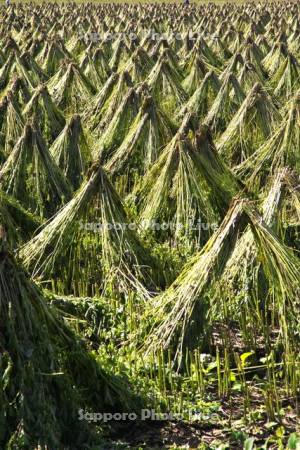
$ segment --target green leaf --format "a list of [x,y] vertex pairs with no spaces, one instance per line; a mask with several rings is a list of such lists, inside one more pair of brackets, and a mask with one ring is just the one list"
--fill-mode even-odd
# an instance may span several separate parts
[[284,436],[285,432],[285,430],[283,426],[281,426],[277,428],[275,433],[278,438],[282,438]]
[[300,450],[300,436],[295,433],[292,433],[288,439],[287,448],[291,450]]
[[254,448],[254,441],[255,441],[253,437],[251,437],[245,440],[243,450],[253,450]]
[[246,361],[250,356],[254,354],[254,352],[252,351],[244,353],[240,356],[240,357],[242,364],[242,366],[244,366],[246,362]]
[[234,373],[232,372],[230,372],[230,380],[231,382],[235,382],[236,381],[236,377]]

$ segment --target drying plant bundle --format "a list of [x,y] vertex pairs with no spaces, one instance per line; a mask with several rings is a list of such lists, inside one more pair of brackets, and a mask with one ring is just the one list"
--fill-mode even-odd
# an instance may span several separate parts
[[37,63],[39,63],[41,67],[44,71],[49,77],[54,75],[57,71],[64,60],[69,56],[67,51],[64,47],[62,42],[57,39],[48,39],[44,44],[43,49],[39,53],[36,59]]
[[200,228],[195,232],[197,224],[213,224],[218,221],[218,217],[209,201],[209,189],[202,171],[202,166],[199,162],[197,152],[188,134],[192,126],[192,116],[188,113],[179,130],[162,152],[158,159],[146,175],[134,193],[137,197],[136,199],[141,225],[146,228],[153,222],[160,224],[166,223],[170,225],[171,235],[178,235],[194,236],[202,231],[203,235],[207,235],[207,231]]
[[300,310],[299,293],[299,275],[300,265],[299,258],[290,248],[283,244],[274,232],[262,221],[260,216],[255,210],[251,210],[248,214],[251,221],[251,226],[259,252],[259,258],[261,259],[264,273],[268,281],[269,294],[276,303],[276,309],[278,312],[277,319],[280,329],[280,335],[282,343],[287,353],[295,348],[299,348],[299,323],[298,319]]
[[236,169],[237,174],[246,179],[247,183],[254,185],[258,188],[264,185],[269,174],[272,175],[279,169],[287,166],[296,169],[298,174],[300,170],[300,129],[299,125],[300,117],[300,93],[298,92],[287,104],[283,113],[283,117],[281,121],[274,130],[272,134],[264,144],[238,167]]
[[257,72],[254,66],[251,62],[246,60],[242,66],[238,74],[238,80],[240,84],[240,85],[244,92],[248,92],[253,88],[256,83],[258,83],[262,85],[264,84],[264,80]]
[[271,80],[271,84],[275,87],[274,94],[279,97],[285,99],[290,99],[295,92],[300,88],[300,66],[298,60],[293,56],[289,51],[285,59],[281,64],[278,69],[273,75]]
[[28,53],[24,53],[20,55],[15,51],[14,57],[14,61],[11,68],[10,73],[10,77],[14,76],[18,76],[24,79],[28,87],[31,92],[41,83],[46,82],[46,76],[34,60]]
[[29,240],[41,224],[41,220],[23,208],[19,202],[12,197],[0,191],[0,222],[5,225],[6,239],[10,248],[14,248],[21,244]]
[[0,403],[1,427],[0,444],[2,448],[23,446],[24,442],[32,448],[39,446],[44,449],[64,447],[66,445],[84,445],[93,438],[93,434],[86,421],[78,421],[78,408],[95,408],[106,411],[115,408],[119,411],[131,403],[133,407],[130,393],[123,381],[104,372],[93,357],[89,355],[81,340],[58,317],[58,313],[53,307],[49,307],[40,289],[34,284],[13,257],[7,246],[5,229],[1,224],[0,231],[0,311],[1,327],[0,344],[1,350],[0,375]]
[[23,110],[24,117],[30,120],[34,117],[38,119],[39,126],[48,144],[51,144],[57,137],[65,126],[65,119],[63,114],[52,101],[52,98],[49,94],[47,87],[43,85],[37,87],[32,96],[30,100],[27,104]]
[[272,77],[276,72],[285,60],[287,56],[288,51],[287,47],[285,43],[278,41],[280,42],[275,42],[269,52],[263,60],[262,63],[264,67],[267,71],[270,77]]
[[120,74],[113,73],[92,101],[90,106],[83,112],[83,119],[84,121],[98,140],[102,135],[104,130],[109,126],[121,104],[131,88],[133,88],[133,83],[128,73],[125,71]]
[[192,95],[201,83],[205,75],[208,71],[207,65],[200,58],[197,53],[194,53],[192,58],[188,56],[184,66],[183,70],[187,75],[182,83],[183,87],[188,94]]
[[101,88],[103,84],[103,79],[100,75],[96,66],[93,59],[92,58],[90,53],[88,49],[86,56],[85,54],[80,64],[80,68],[85,76],[90,82],[94,87],[97,90]]
[[198,48],[200,56],[202,56],[204,60],[213,67],[221,69],[222,65],[222,62],[215,53],[206,42],[204,38],[200,35],[195,44],[195,47]]
[[237,76],[240,70],[244,63],[244,59],[240,53],[239,52],[235,52],[234,54],[229,60],[224,70],[220,75],[219,78],[221,82],[228,78],[229,74],[232,73]]
[[85,76],[77,65],[73,62],[66,61],[61,66],[59,70],[49,81],[47,85],[49,91],[57,107],[65,112],[72,113],[80,112],[83,108],[89,98],[90,99],[95,93],[95,88]]
[[108,104],[108,100],[111,96],[113,92],[118,93],[119,91],[116,87],[117,83],[120,78],[120,74],[112,73],[102,87],[99,92],[91,101],[82,114],[83,121],[88,124],[89,129],[92,131],[98,126],[101,119],[104,116],[105,108],[102,112],[102,108]]
[[1,65],[0,72],[0,86],[1,90],[6,88],[11,78],[11,72],[14,62],[14,56],[15,55],[11,54],[7,57],[7,59],[3,65]]
[[[5,446],[11,443],[18,446],[25,440],[33,446],[38,445],[44,445],[56,446],[63,442],[63,428],[76,422],[72,408],[78,404],[78,400],[68,387],[66,376],[62,370],[62,358],[59,352],[64,352],[70,345],[63,326],[47,306],[39,289],[28,280],[22,269],[18,266],[9,252],[3,248],[3,236],[1,236],[0,287],[0,294],[1,302],[0,313],[2,326],[0,343],[2,355],[0,368],[1,380],[1,401],[0,406],[2,426],[5,432],[1,434],[1,446]],[[62,414],[57,414],[58,409],[68,414],[68,418]],[[32,390],[31,385],[38,385],[40,389]],[[33,412],[38,410],[38,420]],[[79,422],[74,428],[80,427]]]
[[214,144],[210,130],[206,125],[201,125],[195,134],[194,145],[198,165],[209,189],[209,196],[210,202],[222,217],[224,216],[228,209],[233,198],[237,196],[239,192],[243,192],[245,188],[241,181],[238,179],[227,165],[219,154]]
[[140,176],[143,176],[160,155],[163,149],[172,138],[174,134],[174,127],[168,118],[156,105],[152,97],[149,96],[144,99],[137,115],[122,143],[119,147],[113,154],[106,164],[105,167],[108,172],[114,179],[122,177],[121,183],[125,185],[123,190],[127,193],[131,192],[135,185],[139,180]]
[[[77,57],[85,51],[86,45],[83,39],[79,38],[79,33],[72,33],[71,36],[65,37],[66,43],[66,48],[69,54],[74,55]],[[85,26],[83,27],[82,28],[82,32],[88,33],[87,32],[89,27]]]
[[168,43],[162,38],[161,41],[159,41],[157,45],[158,47],[154,49],[152,53],[151,53],[153,58],[158,60],[163,60],[167,61],[170,68],[173,74],[174,73],[175,74],[177,79],[183,81],[183,75],[179,64],[179,60],[176,53]]
[[220,35],[220,31],[216,36],[208,42],[208,45],[216,55],[220,61],[227,61],[232,55],[231,51],[229,49],[224,41],[221,37]]
[[86,295],[104,292],[108,289],[114,289],[118,292],[126,291],[131,286],[138,291],[145,292],[142,283],[153,289],[160,281],[161,275],[155,261],[139,240],[127,217],[121,201],[102,168],[96,165],[88,179],[70,202],[49,221],[39,234],[26,244],[20,252],[24,265],[29,269],[33,276],[48,280],[49,278],[61,281],[58,290],[62,289],[68,293],[80,293]]
[[245,58],[250,60],[255,66],[256,62],[259,66],[264,58],[264,52],[258,44],[251,38],[250,34],[249,34],[245,42],[245,47],[242,54]]
[[149,86],[151,94],[158,104],[166,113],[170,114],[185,104],[187,100],[187,95],[181,85],[181,79],[176,71],[172,70],[168,55],[162,54],[157,61],[146,80],[146,81]]
[[263,55],[258,46],[253,42],[251,38],[248,38],[246,45],[241,53],[244,60],[250,62],[253,66],[256,72],[261,80],[265,80],[266,78],[266,73],[262,65]]
[[111,72],[108,63],[107,58],[107,54],[103,48],[97,48],[93,50],[92,55],[92,60],[99,76],[103,81],[102,84],[104,84],[104,83],[109,76]]
[[188,100],[180,109],[177,115],[178,120],[182,119],[187,113],[194,113],[197,117],[202,118],[207,114],[215,99],[220,89],[221,84],[217,76],[213,71],[209,71],[204,77],[200,85],[193,94]]
[[[244,310],[243,301],[252,290],[253,314],[263,314],[264,309],[271,311],[276,301],[276,318],[280,331],[281,342],[287,352],[299,344],[299,327],[296,320],[300,309],[298,277],[300,263],[298,258],[278,237],[252,205],[247,200],[238,200],[233,203],[220,227],[210,239],[200,252],[187,263],[182,272],[166,291],[154,299],[145,316],[146,323],[150,323],[144,349],[150,351],[162,348],[173,348],[175,361],[180,364],[185,348],[191,348],[204,342],[210,325],[219,319],[220,309],[220,282],[225,296],[231,285],[234,290],[235,301],[239,300],[238,307]],[[281,174],[275,181],[264,207],[266,221],[274,219],[281,195]],[[255,302],[260,301],[260,309],[255,308]],[[265,316],[258,316],[259,320]]]
[[240,50],[242,45],[244,44],[245,40],[244,32],[240,29],[234,30],[232,24],[230,28],[227,32],[224,37],[224,41],[227,45],[229,50],[233,53],[234,53]]
[[230,72],[224,80],[216,98],[215,99],[204,121],[211,129],[214,134],[221,133],[225,130],[228,125],[230,121],[241,105],[245,98],[245,95],[242,90],[234,74]]
[[125,40],[123,40],[120,36],[116,42],[116,45],[113,51],[113,53],[109,62],[109,66],[112,71],[116,72],[122,69],[122,67],[128,60],[130,56],[131,52]]
[[154,63],[151,58],[147,53],[142,47],[138,47],[134,52],[131,57],[125,65],[123,70],[125,70],[129,75],[133,83],[137,83],[145,81],[145,80],[154,66]]
[[24,128],[22,135],[13,149],[0,171],[0,186],[4,191],[18,199],[25,208],[42,217],[51,216],[63,204],[71,197],[71,190],[62,173],[53,160],[38,128],[34,125],[27,123]]
[[219,228],[208,241],[201,251],[194,256],[186,265],[180,274],[168,289],[158,297],[154,298],[145,319],[150,315],[151,327],[145,342],[144,350],[151,351],[162,347],[166,348],[173,346],[175,350],[175,359],[181,360],[185,345],[196,346],[200,343],[205,331],[208,296],[209,289],[220,277],[231,254],[240,231],[244,229],[247,222],[243,208],[243,201],[237,200],[232,205]]
[[16,52],[16,53],[20,54],[20,50],[17,43],[16,42],[11,35],[11,34],[4,33],[5,39],[2,45],[2,50],[4,55],[6,55],[7,59]]
[[230,122],[227,128],[218,141],[217,144],[218,151],[222,154],[224,158],[232,164],[237,164],[249,157],[264,140],[269,137],[281,117],[272,99],[267,93],[265,89],[258,83],[256,83],[246,97],[244,101]]
[[24,105],[28,103],[31,97],[31,94],[23,78],[19,77],[14,77],[11,82],[11,83],[8,88],[10,91],[14,93],[15,98],[18,102],[18,105],[23,109]]
[[266,38],[263,34],[260,34],[255,41],[257,45],[260,49],[264,57],[268,54],[270,50],[270,46],[267,39]]
[[24,126],[24,121],[18,103],[16,99],[16,92],[12,89],[2,100],[0,104],[0,116],[1,114],[0,123],[0,151],[2,150],[5,157],[9,157],[8,156],[22,133]]
[[82,127],[80,115],[74,115],[68,122],[65,127],[49,149],[52,156],[57,165],[63,172],[66,178],[75,190],[81,185],[88,165],[91,160],[91,151],[87,142],[87,140]]
[[298,58],[300,56],[299,47],[300,36],[299,32],[299,28],[297,29],[295,29],[294,32],[291,33],[288,39],[288,47],[291,52]]
[[[260,321],[256,314],[263,314],[268,309],[269,305],[267,299],[267,282],[263,272],[258,250],[252,230],[249,224],[241,236],[240,236],[232,253],[225,267],[223,275],[220,281],[220,288],[227,298],[228,304],[227,303],[228,313],[232,318],[239,317],[239,310],[249,308],[252,315],[256,316],[257,321],[256,326]],[[281,226],[280,219],[280,210],[286,194],[286,179],[288,171],[284,169],[276,174],[273,180],[267,196],[264,200],[262,207],[262,218],[267,226],[278,232]],[[217,317],[220,312],[219,301],[216,299],[213,303],[211,308],[213,317]]]
[[123,141],[130,128],[130,127],[138,113],[142,100],[143,90],[131,88],[125,95],[119,107],[116,111],[111,121],[103,131],[102,135],[97,143],[94,155],[96,158],[100,157],[102,163],[112,156],[117,148]]

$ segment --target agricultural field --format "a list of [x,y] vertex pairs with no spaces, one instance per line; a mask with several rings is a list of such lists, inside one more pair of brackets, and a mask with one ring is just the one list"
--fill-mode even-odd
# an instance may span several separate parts
[[0,7],[0,450],[55,450],[166,449],[300,449],[299,399],[300,395],[300,4],[296,2],[254,3],[192,4],[17,3]]

